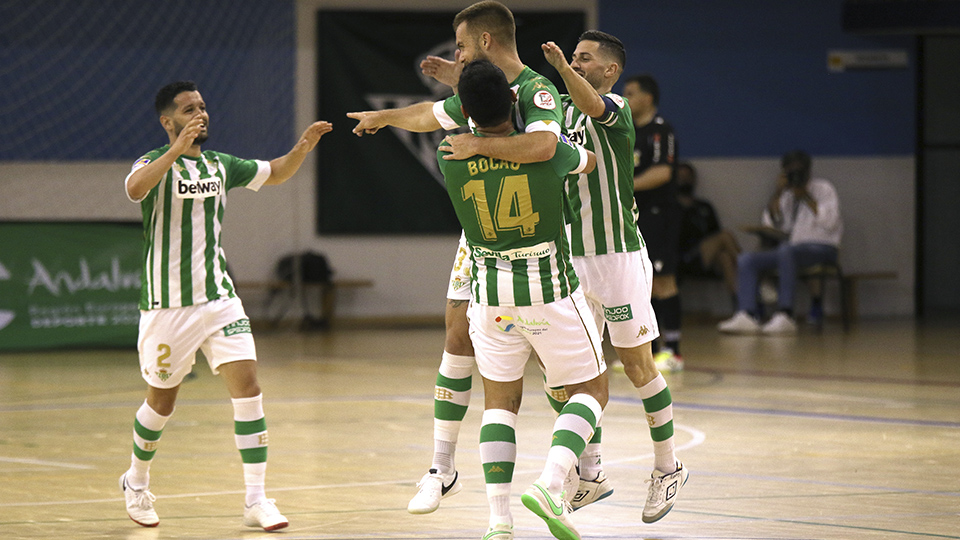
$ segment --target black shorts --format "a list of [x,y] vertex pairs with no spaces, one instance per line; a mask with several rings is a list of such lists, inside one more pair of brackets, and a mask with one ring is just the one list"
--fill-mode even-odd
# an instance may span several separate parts
[[660,205],[640,208],[637,223],[641,233],[646,243],[648,253],[654,268],[654,276],[661,275],[673,275],[677,273],[680,258],[679,247],[679,242],[681,219],[681,210],[679,205]]

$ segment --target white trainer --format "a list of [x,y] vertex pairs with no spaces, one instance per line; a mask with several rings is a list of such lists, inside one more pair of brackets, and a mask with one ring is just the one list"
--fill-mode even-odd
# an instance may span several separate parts
[[568,472],[566,477],[564,479],[562,487],[562,496],[564,500],[572,506],[575,497],[578,491],[580,482],[579,465],[574,465]]
[[514,538],[513,525],[498,524],[497,525],[490,527],[482,538],[482,540],[513,540]]
[[412,514],[427,514],[437,510],[442,499],[460,492],[463,486],[459,481],[457,472],[455,471],[451,480],[447,483],[437,469],[430,469],[417,484],[419,489],[417,494],[411,499],[408,505],[408,512]]
[[273,531],[285,528],[289,525],[288,519],[281,514],[275,504],[275,499],[264,499],[250,506],[246,506],[244,511],[243,524],[248,527],[252,527],[261,528],[266,531]]
[[148,487],[137,490],[129,486],[126,482],[126,472],[119,479],[120,490],[124,493],[128,515],[135,523],[145,527],[156,527],[159,523],[159,518],[153,506],[156,497],[150,492]]
[[647,523],[653,523],[664,517],[673,507],[680,490],[688,479],[688,470],[678,461],[676,471],[668,474],[657,470],[653,471],[651,478],[644,482],[649,484],[648,495],[642,515],[642,522]]
[[545,521],[552,535],[559,540],[581,540],[581,537],[569,519],[571,511],[566,501],[560,496],[554,496],[543,486],[537,480],[521,497],[521,502],[531,511]]
[[798,328],[795,322],[790,316],[783,312],[776,312],[773,316],[767,323],[762,326],[761,332],[766,335],[794,335],[798,333]]
[[738,311],[733,317],[719,323],[717,327],[720,332],[736,334],[760,334],[761,327],[757,320],[744,311]]
[[613,494],[614,490],[612,484],[605,475],[602,470],[594,480],[586,480],[580,479],[577,491],[570,504],[573,511],[603,499]]

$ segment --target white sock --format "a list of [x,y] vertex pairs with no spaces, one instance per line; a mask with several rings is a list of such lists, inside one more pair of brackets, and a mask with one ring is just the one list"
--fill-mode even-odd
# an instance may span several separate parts
[[[149,470],[159,439],[159,435],[172,414],[168,416],[163,416],[157,413],[149,406],[145,400],[136,413],[136,422],[133,436],[136,449],[131,455],[131,466],[127,473],[126,478],[127,485],[134,489],[142,489],[149,486]],[[142,433],[146,438],[137,432],[141,427],[157,434]],[[138,451],[144,457],[149,456],[149,459],[140,459],[137,455]]]

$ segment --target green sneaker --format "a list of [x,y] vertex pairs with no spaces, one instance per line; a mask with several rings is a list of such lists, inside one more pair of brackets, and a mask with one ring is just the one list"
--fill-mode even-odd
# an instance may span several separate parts
[[576,530],[569,518],[571,510],[561,496],[554,496],[537,481],[520,497],[524,506],[545,521],[552,535],[559,540],[581,540],[581,536]]
[[482,540],[514,540],[513,525],[497,524],[496,526],[490,527],[482,538]]

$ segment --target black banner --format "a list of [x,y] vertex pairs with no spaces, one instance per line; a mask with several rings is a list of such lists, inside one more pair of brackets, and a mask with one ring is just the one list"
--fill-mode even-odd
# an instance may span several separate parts
[[[429,54],[452,60],[456,46],[452,21],[457,12],[433,12],[331,11],[318,11],[318,118],[333,122],[337,128],[318,145],[318,178],[317,231],[322,234],[415,234],[456,232],[460,228],[444,188],[436,162],[436,149],[445,134],[444,130],[420,134],[391,128],[358,138],[351,132],[357,121],[345,117],[347,112],[402,107],[426,100],[437,101],[452,94],[451,89],[420,73],[419,62]],[[515,12],[519,56],[529,67],[554,81],[563,92],[560,78],[544,58],[540,45],[554,40],[569,56],[584,28],[584,12],[548,12]]]

